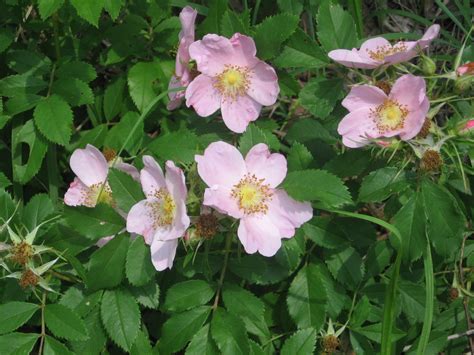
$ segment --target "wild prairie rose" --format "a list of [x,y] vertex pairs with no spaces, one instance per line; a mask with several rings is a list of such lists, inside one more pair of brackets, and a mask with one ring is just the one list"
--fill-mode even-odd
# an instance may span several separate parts
[[342,120],[338,127],[338,133],[343,136],[343,144],[352,148],[361,147],[380,137],[391,137],[399,135],[402,140],[409,140],[416,136],[420,131],[423,125],[430,106],[426,91],[425,79],[411,75],[404,75],[396,81],[388,95],[377,87],[369,85],[361,85],[353,87],[347,97],[342,101],[342,105],[350,111]]
[[172,267],[179,238],[183,236],[190,223],[186,208],[187,189],[183,172],[171,161],[166,161],[166,177],[156,161],[150,156],[143,156],[144,167],[140,173],[140,179],[146,199],[139,202],[132,207],[127,217],[127,231],[142,235],[146,243],[151,246],[152,262],[158,272]]
[[333,50],[329,52],[328,56],[335,61],[347,67],[354,68],[369,69],[373,69],[383,65],[391,65],[410,60],[418,55],[420,51],[428,47],[433,40],[438,36],[440,30],[440,26],[435,24],[429,27],[421,39],[417,41],[402,41],[393,45],[387,40],[381,37],[372,38],[364,42],[360,49],[353,48],[352,50],[342,49]]
[[313,217],[312,206],[306,202],[298,202],[289,197],[285,191],[276,187],[285,179],[287,171],[287,163],[285,157],[280,154],[271,154],[266,144],[257,144],[247,153],[245,160],[239,151],[233,146],[227,143],[220,141],[209,145],[203,155],[196,155],[197,168],[200,176],[208,186],[205,191],[203,204],[214,208],[223,213],[240,220],[238,231],[238,236],[246,252],[250,254],[257,252],[265,256],[273,256],[281,246],[281,239],[293,237],[296,229]]
[[[181,87],[187,87],[192,79],[189,64],[190,59],[189,52],[189,45],[194,42],[195,32],[195,20],[198,12],[189,6],[184,7],[179,16],[182,28],[179,34],[179,44],[176,57],[175,72],[170,81],[169,85],[169,89]],[[167,107],[170,111],[180,106],[185,94],[182,90],[178,92],[169,93],[169,97],[170,101]]]
[[229,129],[237,133],[244,132],[249,123],[257,119],[263,106],[273,105],[276,101],[279,91],[277,75],[272,67],[256,57],[256,47],[252,38],[236,33],[230,39],[213,34],[206,35],[203,39],[192,43],[189,48],[190,58],[196,61],[198,70],[202,73],[196,77],[187,88],[185,95],[187,107],[193,106],[198,115],[205,117],[211,115],[220,108],[224,122]]
[[474,62],[470,62],[458,67],[456,71],[457,75],[461,76],[464,75],[474,75]]

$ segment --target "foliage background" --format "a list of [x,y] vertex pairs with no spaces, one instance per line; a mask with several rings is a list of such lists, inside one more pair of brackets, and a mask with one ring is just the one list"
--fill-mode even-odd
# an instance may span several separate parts
[[[426,76],[435,128],[431,131],[436,140],[452,135],[441,151],[444,163],[440,171],[427,172],[420,168],[420,160],[406,144],[395,151],[376,149],[345,150],[335,129],[346,112],[340,104],[350,85],[359,80],[355,73],[331,63],[326,55],[331,49],[356,47],[367,37],[382,34],[389,39],[417,39],[433,21],[442,25],[442,34],[429,51],[440,75],[451,72],[461,63],[474,60],[471,30],[474,10],[470,1],[439,2],[377,2],[312,0],[244,1],[208,0],[191,4],[199,11],[197,38],[209,32],[230,36],[237,31],[255,37],[259,57],[277,68],[281,90],[280,99],[240,136],[231,134],[217,117],[201,118],[189,109],[166,111],[166,98],[156,103],[156,97],[166,91],[172,71],[180,26],[177,14],[188,2],[181,0],[0,0],[0,216],[3,221],[0,240],[9,245],[11,232],[24,236],[35,229],[35,245],[47,248],[33,258],[34,267],[46,269],[41,275],[44,287],[20,287],[25,271],[1,249],[0,310],[0,354],[21,354],[40,351],[48,354],[149,353],[303,354],[333,351],[327,333],[338,329],[337,351],[361,353],[392,352],[459,354],[470,345],[463,333],[471,327],[471,287],[474,246],[469,238],[472,227],[473,200],[471,192],[474,153],[471,136],[460,136],[458,126],[474,116],[473,94],[469,86],[462,90],[455,80],[423,72],[422,60],[406,66],[413,73]],[[156,274],[149,260],[149,251],[140,237],[132,241],[122,230],[125,222],[113,209],[103,204],[95,208],[67,208],[61,198],[73,176],[67,162],[73,150],[88,144],[121,153],[122,157],[139,166],[142,154],[152,154],[161,162],[171,158],[186,170],[190,194],[188,206],[191,215],[198,216],[204,187],[196,173],[193,157],[216,139],[235,143],[244,154],[256,143],[263,142],[287,156],[290,172],[283,185],[294,198],[313,201],[316,216],[272,258],[245,254],[237,242],[224,246],[224,236],[231,223],[224,219],[221,230],[213,239],[182,245],[172,270]],[[139,186],[125,175],[113,170],[109,181],[124,211],[142,197]],[[405,69],[396,67],[376,75],[390,81]],[[99,250],[94,244],[100,237],[118,234],[109,244]]]

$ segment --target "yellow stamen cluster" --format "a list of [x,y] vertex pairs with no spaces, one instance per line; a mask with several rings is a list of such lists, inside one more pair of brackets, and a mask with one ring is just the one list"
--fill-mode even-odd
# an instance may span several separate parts
[[82,192],[83,195],[84,205],[88,207],[95,207],[97,203],[104,203],[115,207],[115,202],[112,195],[112,191],[108,183],[103,184],[99,183],[90,186],[87,190]]
[[233,188],[231,192],[231,196],[236,199],[239,207],[246,215],[261,213],[265,214],[268,210],[268,202],[271,201],[273,194],[272,190],[268,184],[264,184],[264,179],[259,179],[254,175],[246,174]]
[[380,134],[383,134],[390,131],[398,130],[403,128],[405,120],[408,114],[408,110],[406,106],[401,104],[394,100],[388,99],[374,109],[371,109],[370,116],[378,129]]
[[161,227],[170,226],[172,223],[175,215],[176,209],[176,205],[173,199],[168,190],[164,188],[160,188],[153,193],[152,196],[155,199],[148,201],[146,203],[149,208],[149,216],[153,222],[153,228],[157,228]]
[[249,68],[232,65],[226,65],[224,70],[218,75],[214,79],[214,88],[216,88],[225,99],[236,100],[237,98],[246,94],[249,88],[250,84],[250,72]]
[[367,52],[370,58],[377,61],[383,61],[386,57],[397,53],[404,52],[408,49],[404,43],[399,43],[394,46],[388,45],[383,46],[379,46],[374,50],[367,50]]

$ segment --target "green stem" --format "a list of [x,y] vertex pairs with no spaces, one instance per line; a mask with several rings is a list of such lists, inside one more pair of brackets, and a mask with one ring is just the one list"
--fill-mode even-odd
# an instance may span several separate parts
[[428,345],[431,329],[433,317],[434,303],[434,283],[433,268],[432,257],[431,253],[430,242],[427,237],[427,246],[424,258],[425,284],[426,283],[425,313],[424,318],[422,331],[416,354],[418,355],[422,355],[426,353],[426,349]]
[[16,173],[15,166],[21,166],[23,163],[21,147],[16,147],[16,137],[23,126],[23,120],[20,115],[12,119],[12,129],[11,134],[12,150],[11,148],[12,160],[13,192],[16,200],[21,201],[23,200],[23,187],[19,180]]
[[45,319],[44,312],[46,304],[46,292],[43,292],[43,294],[41,304],[41,332],[40,337],[41,337],[40,341],[40,345],[38,353],[39,355],[43,354],[44,345],[45,335],[46,337],[45,324]]
[[252,23],[253,27],[255,25],[257,21],[258,13],[261,2],[261,0],[256,0],[255,7],[253,12]]
[[224,282],[224,280],[228,263],[229,256],[231,248],[232,240],[233,235],[232,232],[229,232],[226,237],[225,246],[225,250],[224,263],[223,265],[218,283],[218,287],[216,293],[215,299],[212,307],[214,311],[216,310],[219,302],[220,295]]

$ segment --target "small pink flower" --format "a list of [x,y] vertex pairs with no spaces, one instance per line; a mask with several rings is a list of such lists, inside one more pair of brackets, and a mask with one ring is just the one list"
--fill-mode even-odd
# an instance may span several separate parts
[[[191,80],[191,73],[189,67],[190,56],[189,53],[189,45],[194,42],[195,32],[195,20],[198,12],[189,6],[184,7],[179,16],[182,28],[179,34],[179,44],[176,57],[175,72],[170,81],[169,85],[169,89],[188,86]],[[169,97],[170,101],[167,107],[169,110],[173,110],[180,106],[184,96],[184,91],[175,92],[169,93]]]
[[263,106],[273,105],[276,101],[279,92],[278,79],[273,68],[256,57],[256,47],[252,38],[236,33],[230,39],[213,34],[206,35],[202,40],[192,43],[189,49],[190,57],[197,62],[197,69],[202,73],[194,79],[188,87],[185,94],[187,107],[193,106],[198,115],[205,117],[211,115],[220,108],[224,122],[229,129],[237,133],[244,132],[249,123],[257,119]]
[[460,76],[468,74],[469,75],[474,75],[474,62],[469,62],[457,68],[456,73]]
[[247,253],[251,254],[257,252],[265,256],[273,256],[281,246],[281,239],[293,237],[296,229],[313,217],[312,206],[306,202],[298,202],[289,197],[285,191],[276,187],[285,179],[287,171],[287,163],[285,157],[280,154],[271,154],[266,144],[257,144],[248,153],[244,159],[239,151],[233,145],[220,141],[209,145],[203,155],[195,155],[199,175],[209,187],[205,191],[203,204],[214,208],[221,212],[241,220],[238,230],[238,236]]
[[462,126],[461,131],[463,133],[469,132],[474,130],[474,119],[470,119],[472,120],[469,120]]
[[372,38],[364,42],[359,50],[355,48],[351,50],[343,49],[339,49],[329,52],[328,56],[335,61],[345,66],[353,68],[369,69],[373,69],[385,64],[390,65],[410,60],[418,55],[420,51],[428,47],[430,44],[439,34],[440,26],[435,24],[429,27],[421,39],[417,41],[402,41],[392,45],[385,39],[381,37]]
[[172,267],[178,243],[177,239],[183,236],[190,223],[186,210],[187,189],[183,172],[170,161],[166,161],[166,178],[161,168],[151,156],[143,156],[144,167],[140,173],[140,179],[146,199],[139,202],[132,207],[127,218],[127,231],[139,234],[143,236],[147,244],[151,245],[152,263],[159,272]]
[[388,96],[378,87],[367,85],[354,86],[347,97],[343,100],[342,105],[350,111],[342,120],[338,127],[338,133],[343,136],[343,143],[348,147],[360,147],[370,143],[371,139],[382,137],[391,137],[399,135],[402,140],[408,140],[416,136],[420,131],[423,125],[430,106],[426,91],[425,81],[420,77],[416,77],[412,75],[403,75],[394,84]]

